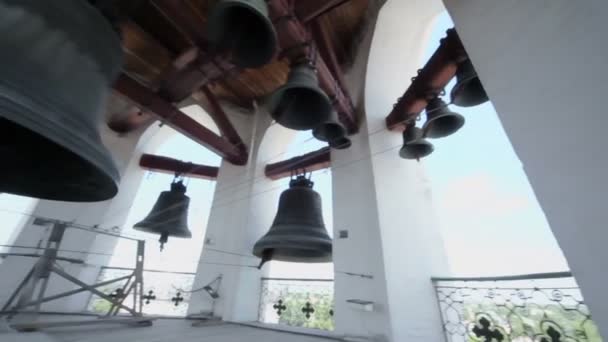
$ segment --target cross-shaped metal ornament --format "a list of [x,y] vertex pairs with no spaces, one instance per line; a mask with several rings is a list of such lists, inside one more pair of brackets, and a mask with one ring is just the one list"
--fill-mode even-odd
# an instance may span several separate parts
[[152,290],[150,290],[147,295],[142,296],[142,297],[145,301],[145,304],[150,304],[150,301],[157,299]]
[[549,326],[546,331],[546,333],[547,337],[542,337],[539,342],[562,342],[561,338],[562,336],[560,332],[558,330],[551,326]]
[[175,306],[178,306],[184,299],[181,294],[181,292],[177,292],[176,296],[171,299],[174,303]]
[[502,342],[504,338],[503,334],[499,330],[495,328],[491,328],[491,322],[487,319],[485,317],[481,317],[478,321],[479,324],[476,324],[472,331],[479,338],[483,337],[485,342]]
[[287,309],[286,305],[284,305],[282,300],[280,298],[277,303],[273,305],[273,307],[276,311],[278,316],[281,316],[282,312],[286,310]]
[[302,307],[302,312],[304,313],[306,318],[309,319],[311,316],[315,311],[310,302],[307,302],[303,308]]

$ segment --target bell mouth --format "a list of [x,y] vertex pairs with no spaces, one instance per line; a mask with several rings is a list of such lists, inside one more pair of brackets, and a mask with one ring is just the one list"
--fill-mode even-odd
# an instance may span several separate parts
[[271,260],[286,262],[305,263],[327,263],[332,262],[332,253],[319,253],[319,251],[311,250],[307,249],[287,248],[274,248],[272,254]]
[[[106,200],[115,196],[118,190],[118,173],[108,152],[101,145],[93,146],[90,142],[84,141],[65,128],[54,124],[44,127],[41,122],[34,123],[26,119],[27,115],[19,115],[19,123],[0,117],[0,152],[7,163],[2,166],[0,191],[42,199],[77,202],[90,202]],[[0,112],[9,110],[15,113],[24,114],[15,106],[7,106],[0,97]],[[30,129],[24,126],[35,126]]]
[[423,158],[431,154],[434,150],[433,145],[425,141],[421,141],[403,146],[400,150],[399,154],[401,158],[406,159],[418,159]]
[[452,103],[457,106],[462,107],[471,107],[479,105],[489,101],[489,98],[479,78],[475,75],[474,75],[456,84],[452,90],[451,95]]
[[287,128],[295,130],[308,130],[313,129],[321,123],[325,122],[330,116],[331,110],[331,105],[326,95],[320,92],[320,90],[299,86],[294,87],[286,84],[274,93],[272,96],[271,102],[276,104],[270,110],[272,116],[278,123]]
[[441,138],[446,137],[455,133],[461,128],[465,125],[465,119],[462,115],[454,113],[449,114],[443,115],[436,117],[431,120],[426,122],[423,126],[424,136],[431,138]]

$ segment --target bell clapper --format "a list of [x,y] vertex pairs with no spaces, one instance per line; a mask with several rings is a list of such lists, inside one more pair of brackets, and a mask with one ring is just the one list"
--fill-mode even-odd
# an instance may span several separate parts
[[164,232],[161,235],[159,240],[160,244],[160,251],[162,252],[164,248],[164,244],[167,243],[168,239],[168,233]]
[[274,249],[268,249],[263,252],[260,263],[257,268],[260,269],[261,269],[264,264],[272,259],[272,256],[274,252]]

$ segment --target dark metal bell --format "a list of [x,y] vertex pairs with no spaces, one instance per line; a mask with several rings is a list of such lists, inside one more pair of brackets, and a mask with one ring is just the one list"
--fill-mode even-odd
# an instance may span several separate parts
[[0,174],[0,192],[53,200],[87,202],[106,200],[116,195],[119,174],[109,152],[102,144],[98,129],[102,124],[104,108],[111,84],[120,71],[122,63],[122,51],[119,38],[107,20],[94,8],[85,1],[11,1],[1,0],[0,5],[0,49],[6,52],[0,54],[0,147],[3,162]]
[[457,81],[451,92],[452,103],[461,107],[470,107],[482,104],[489,100],[488,96],[478,76],[470,59],[467,60],[459,64],[456,75]]
[[210,42],[221,51],[229,51],[232,55],[233,62],[239,67],[248,68],[260,67],[268,63],[274,57],[277,46],[277,36],[273,24],[268,15],[268,7],[265,0],[219,0],[211,11],[208,20],[208,30]]
[[431,154],[434,150],[433,145],[424,138],[422,129],[414,126],[410,126],[403,132],[404,144],[399,153],[401,158],[406,159],[414,159],[418,160],[427,156]]
[[319,194],[312,189],[314,183],[302,175],[290,181],[290,188],[284,191],[281,195],[279,202],[277,214],[269,231],[255,243],[252,254],[262,259],[260,266],[267,261],[274,260],[308,263],[331,262],[332,258],[332,241],[327,232],[323,220],[321,198]]
[[318,80],[315,69],[311,66],[304,63],[296,66],[291,69],[287,82],[272,94],[269,101],[269,111],[274,120],[285,127],[296,130],[310,130],[315,128],[329,120],[332,112],[332,105],[327,95],[318,87]]
[[344,149],[348,149],[352,144],[351,140],[347,137],[346,136],[335,139],[329,142],[329,146],[332,148],[341,150]]
[[163,191],[154,205],[151,211],[145,219],[134,225],[135,230],[162,235],[160,236],[161,250],[167,241],[169,236],[181,238],[191,238],[192,234],[188,228],[188,209],[190,198],[185,195],[186,189],[182,181],[172,182],[170,191]]
[[345,137],[347,133],[345,127],[341,124],[339,120],[336,112],[332,112],[329,120],[325,122],[313,129],[312,133],[315,138],[320,141],[327,142],[336,141]]
[[440,98],[437,97],[431,100],[430,100],[426,108],[427,114],[427,119],[422,129],[426,137],[433,138],[440,138],[448,136],[459,130],[465,124],[465,118],[461,115],[451,111],[447,108],[447,104]]

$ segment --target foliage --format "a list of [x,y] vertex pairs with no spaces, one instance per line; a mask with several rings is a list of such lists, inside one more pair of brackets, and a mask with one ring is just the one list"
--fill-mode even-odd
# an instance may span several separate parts
[[[283,299],[283,303],[287,308],[281,315],[278,323],[286,325],[300,327],[328,330],[334,330],[334,322],[333,317],[330,313],[333,308],[333,297],[329,294],[314,294],[314,296],[309,296],[309,294],[301,292],[297,293],[288,293]],[[314,313],[307,319],[304,312],[302,310],[305,306],[309,301],[314,309]]]

